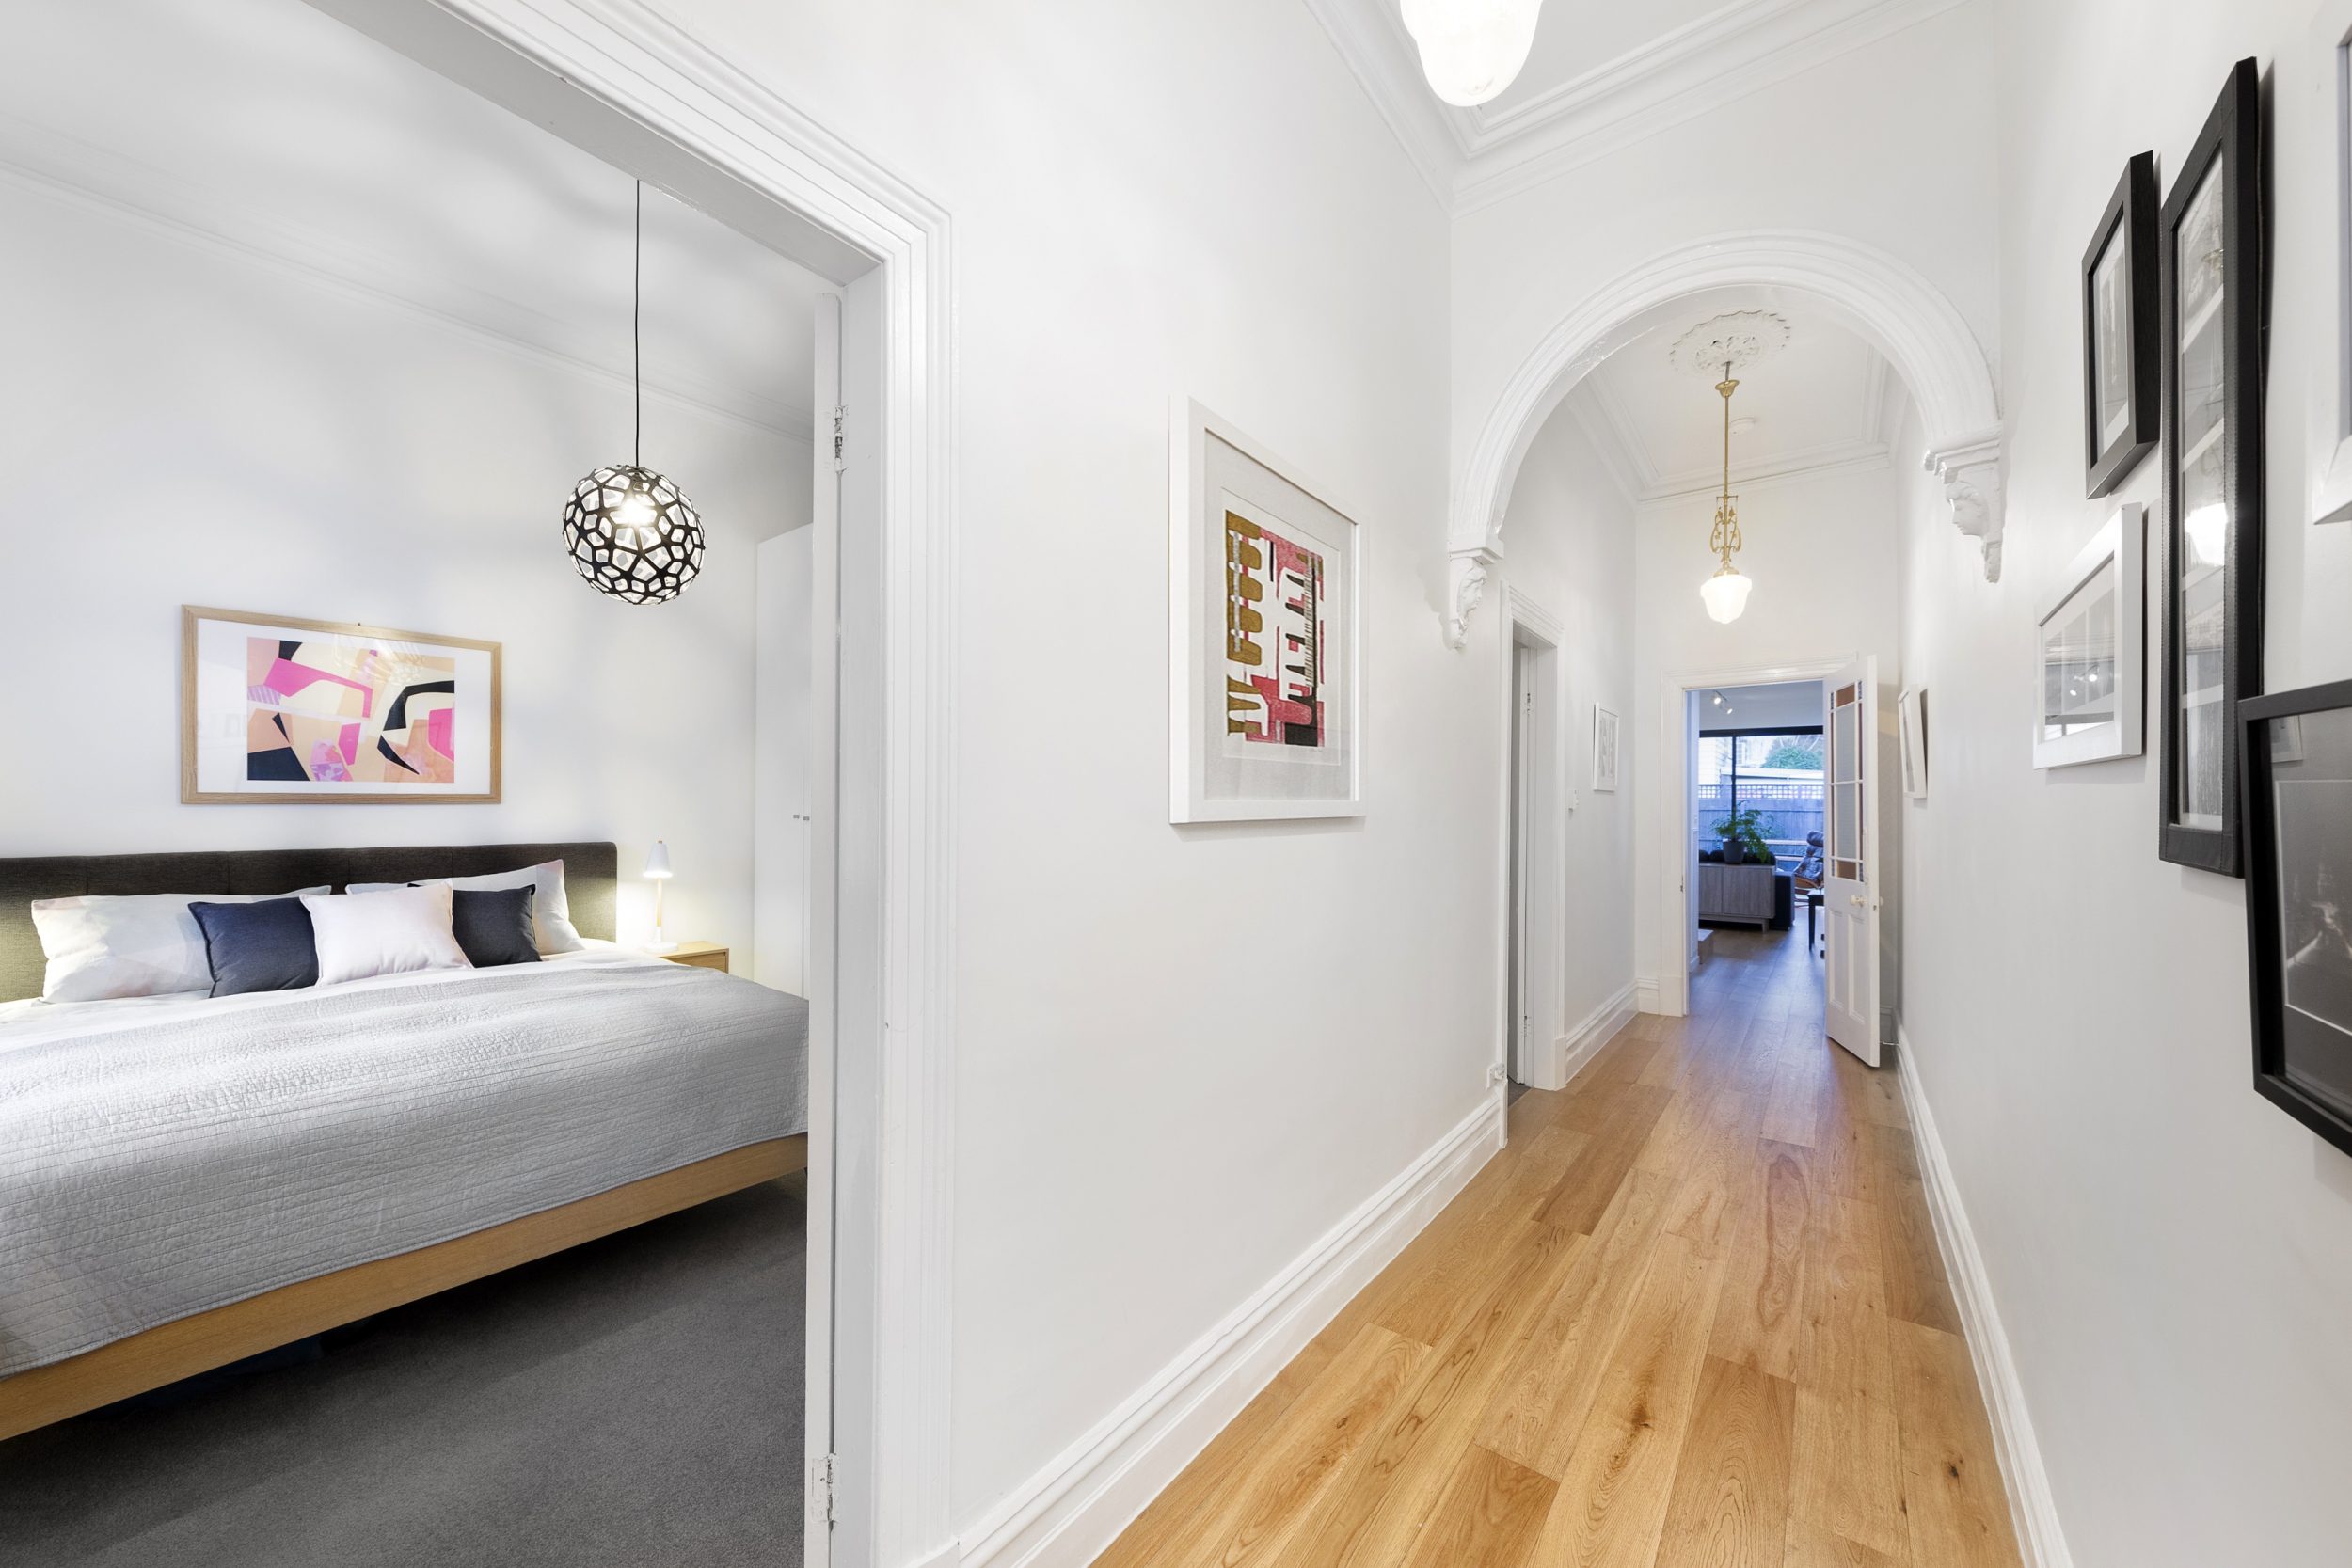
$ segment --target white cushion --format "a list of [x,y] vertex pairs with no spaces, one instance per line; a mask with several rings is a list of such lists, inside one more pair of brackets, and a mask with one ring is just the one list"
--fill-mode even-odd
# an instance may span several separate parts
[[[210,990],[212,980],[205,939],[188,907],[192,902],[249,903],[295,895],[228,895],[201,894],[119,896],[93,895],[33,901],[29,907],[46,960],[42,1000],[56,1003],[94,1001]],[[326,894],[326,886],[297,890],[297,894]]]
[[[469,891],[496,890],[530,886],[535,889],[532,907],[537,949],[543,956],[581,950],[585,943],[569,919],[562,860],[515,871],[454,879],[436,879],[414,886],[447,886]],[[405,883],[353,883],[345,890],[351,894],[372,893],[410,886]]]
[[470,966],[452,929],[452,889],[446,884],[333,895],[305,895],[303,902],[311,918],[321,986],[385,974]]

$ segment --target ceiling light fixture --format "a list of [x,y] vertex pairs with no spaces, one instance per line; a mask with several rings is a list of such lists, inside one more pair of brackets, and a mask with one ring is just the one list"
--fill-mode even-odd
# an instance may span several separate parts
[[636,423],[630,463],[599,467],[580,481],[563,514],[564,545],[580,576],[599,592],[632,604],[662,603],[675,598],[702,569],[706,538],[697,512],[671,479],[642,466],[642,356],[641,352],[643,185],[637,182],[632,289],[632,383]]
[[1731,363],[1725,362],[1723,380],[1715,385],[1724,405],[1723,489],[1715,514],[1709,548],[1719,554],[1719,570],[1702,584],[1701,594],[1709,617],[1722,625],[1736,621],[1743,611],[1753,583],[1733,565],[1732,557],[1742,546],[1735,500],[1729,490],[1729,457],[1731,428],[1731,399],[1739,384],[1731,375]]
[[1541,0],[1402,0],[1402,19],[1417,47],[1425,77],[1438,99],[1456,107],[1473,107],[1494,99],[1509,87],[1526,62],[1536,28]]

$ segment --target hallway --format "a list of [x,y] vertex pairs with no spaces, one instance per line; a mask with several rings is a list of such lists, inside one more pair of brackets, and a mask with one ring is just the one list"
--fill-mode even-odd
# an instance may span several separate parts
[[1873,1073],[1821,1036],[1820,971],[1800,935],[1721,932],[1684,1020],[1640,1015],[1563,1092],[1528,1092],[1511,1108],[1511,1144],[1274,1382],[1099,1560],[1104,1568],[1254,1564],[1509,1568],[1516,1564],[1708,1565],[1711,1568],[2005,1568],[2019,1561],[1988,1424],[1938,1254],[1892,1067]]

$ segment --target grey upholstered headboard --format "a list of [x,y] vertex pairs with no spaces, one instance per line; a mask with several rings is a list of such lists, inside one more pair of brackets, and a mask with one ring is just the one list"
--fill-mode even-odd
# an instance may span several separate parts
[[612,941],[615,932],[617,850],[612,843],[548,843],[479,846],[221,851],[0,859],[0,1002],[40,995],[44,959],[28,907],[35,900],[67,896],[160,894],[276,894],[326,883],[339,891],[351,882],[389,882],[490,874],[562,859],[571,920],[581,934]]

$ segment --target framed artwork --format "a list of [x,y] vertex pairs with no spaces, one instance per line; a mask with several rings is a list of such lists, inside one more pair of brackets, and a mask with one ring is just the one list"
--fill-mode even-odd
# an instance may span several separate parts
[[2245,761],[2245,829],[2255,1085],[2258,1091],[2341,1149],[2352,1154],[2352,680],[2244,700],[2239,708]]
[[1913,800],[1927,798],[1928,739],[1926,722],[1926,693],[1923,688],[1907,688],[1899,696],[1898,710],[1902,779],[1905,795]]
[[501,646],[492,642],[367,626],[183,606],[182,666],[182,800],[186,803],[487,803],[501,800]]
[[2144,751],[2144,508],[2125,502],[2097,531],[2046,592],[2038,615],[2033,765],[2040,769],[2138,755]]
[[1170,820],[1176,823],[1363,816],[1361,611],[1364,550],[1359,525],[1288,465],[1199,404],[1178,399],[1171,407],[1170,604]]
[[1619,758],[1619,717],[1615,711],[1597,703],[1594,707],[1592,755],[1592,788],[1597,791],[1614,791],[1618,786]]
[[2174,182],[2160,218],[2160,282],[2164,386],[2163,650],[2161,685],[2160,855],[2165,860],[2230,876],[2242,875],[2237,704],[2260,688],[2263,508],[2263,290],[2262,128],[2255,61],[2239,61]]
[[2159,439],[2160,366],[2157,343],[2157,192],[2153,154],[2142,151],[2130,159],[2095,229],[2082,262],[2087,494],[2095,499],[2115,489]]

